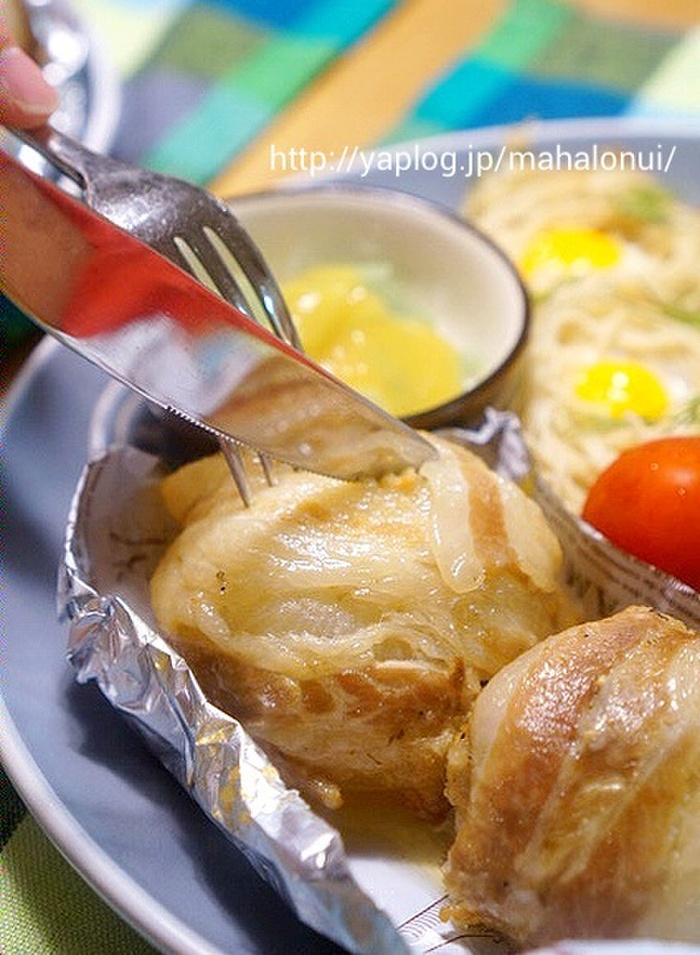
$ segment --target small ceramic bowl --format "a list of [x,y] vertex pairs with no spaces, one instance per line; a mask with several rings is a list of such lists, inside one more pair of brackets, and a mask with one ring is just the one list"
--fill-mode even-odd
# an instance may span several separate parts
[[430,321],[442,337],[452,344],[471,371],[465,374],[464,388],[444,404],[426,408],[404,419],[414,426],[427,429],[472,424],[480,419],[485,406],[506,407],[518,384],[520,361],[528,333],[530,319],[527,294],[514,266],[491,241],[454,214],[426,200],[390,190],[343,185],[328,185],[319,187],[282,189],[228,200],[234,212],[252,236],[281,285],[315,265],[342,264],[371,268],[380,265],[391,275],[392,285],[400,289],[402,299],[415,305],[415,312]]

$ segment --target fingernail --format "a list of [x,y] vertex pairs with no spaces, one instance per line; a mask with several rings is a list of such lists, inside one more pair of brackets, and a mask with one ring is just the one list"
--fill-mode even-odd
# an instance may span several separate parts
[[9,47],[0,53],[0,79],[7,95],[26,113],[35,114],[48,114],[58,106],[59,98],[57,91],[47,83],[38,65],[19,47]]

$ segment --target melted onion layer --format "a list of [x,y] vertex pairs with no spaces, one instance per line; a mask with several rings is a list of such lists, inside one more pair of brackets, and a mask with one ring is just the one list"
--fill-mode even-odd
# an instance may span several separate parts
[[159,623],[184,653],[215,703],[242,719],[251,733],[286,760],[307,791],[318,784],[326,802],[338,802],[340,790],[391,790],[427,814],[445,811],[444,772],[446,749],[483,683],[509,661],[570,620],[571,609],[561,589],[561,549],[537,506],[516,487],[506,484],[472,454],[436,439],[440,459],[420,471],[352,484],[280,468],[273,487],[256,486],[250,508],[241,505],[223,461],[218,455],[187,466],[165,480],[163,491],[167,505],[182,526],[152,579],[152,601]]

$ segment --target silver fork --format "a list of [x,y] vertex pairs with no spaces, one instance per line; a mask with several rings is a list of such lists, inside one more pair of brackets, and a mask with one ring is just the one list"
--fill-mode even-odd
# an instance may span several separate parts
[[[296,348],[300,348],[298,334],[279,288],[259,249],[227,205],[204,190],[179,179],[139,168],[93,152],[78,142],[48,126],[32,130],[12,130],[13,135],[39,153],[54,167],[77,185],[87,205],[185,270],[247,315],[269,328],[282,339]],[[250,504],[250,489],[238,447],[233,441],[221,440],[220,445],[244,503]],[[268,462],[261,456],[261,463],[269,480]]]

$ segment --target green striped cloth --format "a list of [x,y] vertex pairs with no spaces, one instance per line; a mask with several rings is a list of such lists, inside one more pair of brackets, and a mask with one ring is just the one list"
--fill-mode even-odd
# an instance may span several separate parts
[[60,855],[28,813],[0,768],[0,942],[0,950],[6,955],[154,955],[154,950],[92,891],[67,861]]
[[[114,146],[115,154],[203,184],[261,132],[288,103],[391,10],[400,0],[212,0],[208,4],[179,0],[74,0],[74,5],[100,32],[123,80],[124,113]],[[641,114],[698,118],[700,114],[700,29],[678,34],[586,15],[556,0],[515,0],[483,42],[433,83],[385,137],[393,141],[460,129],[522,120]],[[9,955],[128,955],[150,951],[148,946],[100,901],[44,837],[4,776],[0,776],[2,847],[0,898],[0,950]],[[17,317],[4,307],[3,332],[17,330]],[[70,921],[60,917],[64,909],[71,912]]]
[[124,80],[123,99],[127,106],[114,150],[117,155],[198,183],[209,181],[323,71],[359,39],[396,5],[398,0],[210,0],[206,3],[177,0],[140,0],[137,7],[127,0],[79,0],[75,5],[103,27]]
[[[110,47],[124,79],[124,117],[113,149],[117,155],[202,184],[215,176],[322,72],[396,5],[398,0],[221,0],[190,4],[181,0],[140,0],[137,33],[134,29],[134,4],[128,0],[77,0],[78,7],[109,31]],[[640,114],[700,117],[700,21],[696,31],[666,31],[591,15],[558,0],[512,0],[507,12],[480,44],[431,85],[385,138],[392,141],[536,118],[541,120]]]
[[586,117],[643,116],[684,117],[697,122],[700,117],[700,6],[698,28],[685,32],[654,30],[640,25],[589,14],[557,0],[514,0],[505,16],[477,48],[436,81],[387,137],[396,142],[457,130],[520,122],[524,120],[555,120]]

